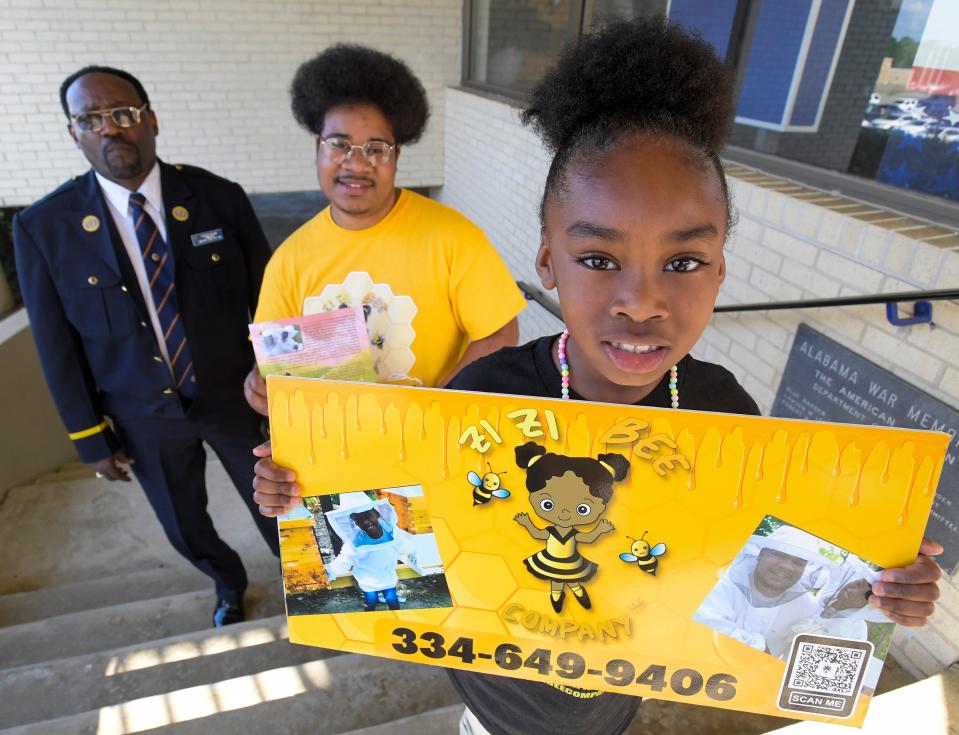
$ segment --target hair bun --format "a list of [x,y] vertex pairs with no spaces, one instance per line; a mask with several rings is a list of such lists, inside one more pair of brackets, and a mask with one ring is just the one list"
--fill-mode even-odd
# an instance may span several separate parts
[[702,37],[661,18],[614,22],[583,37],[578,44],[567,47],[556,64],[533,91],[529,107],[523,112],[523,122],[532,126],[552,151],[556,152],[572,140],[586,127],[608,119],[614,126],[659,129],[680,128],[687,139],[711,153],[718,153],[726,140],[733,110],[733,80],[731,72]]
[[515,448],[515,456],[517,465],[523,469],[527,469],[535,458],[541,457],[547,453],[545,447],[530,441],[522,445]]
[[599,454],[598,460],[610,466],[613,470],[613,480],[618,481],[625,479],[630,466],[629,461],[622,455],[617,453]]

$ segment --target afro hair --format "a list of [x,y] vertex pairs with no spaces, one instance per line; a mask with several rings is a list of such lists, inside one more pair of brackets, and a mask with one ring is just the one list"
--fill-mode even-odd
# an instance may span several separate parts
[[718,153],[727,137],[732,115],[732,77],[730,71],[717,57],[712,45],[663,18],[612,23],[585,37],[577,44],[567,48],[556,65],[534,89],[529,107],[523,112],[523,121],[533,127],[552,151],[556,152],[580,135],[583,130],[599,123],[608,129],[616,127],[674,133],[707,152]]
[[405,63],[387,54],[360,45],[336,44],[299,66],[291,85],[292,109],[295,118],[301,125],[314,134],[321,134],[326,114],[331,108],[346,104],[370,104],[378,108],[391,125],[396,143],[403,145],[413,143],[421,137],[429,115],[429,106],[424,88]]
[[578,44],[568,47],[535,89],[521,119],[540,136],[554,156],[547,180],[544,202],[549,195],[565,190],[565,171],[571,160],[596,152],[607,152],[625,136],[633,134],[670,135],[683,140],[718,170],[729,210],[728,192],[718,155],[728,135],[733,113],[733,75],[708,42],[662,17],[613,22],[583,37]]

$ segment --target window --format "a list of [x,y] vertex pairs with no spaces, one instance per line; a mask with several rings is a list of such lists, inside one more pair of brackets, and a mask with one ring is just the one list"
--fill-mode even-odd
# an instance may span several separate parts
[[[522,100],[564,47],[583,31],[616,19],[663,13],[701,34],[736,69],[738,101],[730,145],[817,167],[826,176],[844,174],[946,200],[959,201],[959,3],[955,0],[580,0],[476,0],[467,3],[470,22],[464,82]],[[882,187],[853,182],[849,188],[830,181],[828,188],[845,189],[862,198],[862,187],[871,186],[879,201],[889,200]],[[945,209],[927,196],[920,217]]]
[[572,12],[574,3],[564,0],[481,0],[472,3],[471,22],[471,40],[469,58],[470,80],[494,89],[523,94],[528,93],[554,61],[567,41],[575,37],[574,27],[578,30],[578,16],[574,18]]

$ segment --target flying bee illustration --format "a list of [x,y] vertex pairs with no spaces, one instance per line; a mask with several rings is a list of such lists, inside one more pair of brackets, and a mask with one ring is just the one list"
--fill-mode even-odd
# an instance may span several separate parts
[[668,547],[663,543],[658,543],[651,547],[645,539],[648,530],[638,539],[626,536],[633,541],[629,552],[620,553],[619,557],[626,563],[631,563],[635,562],[640,569],[649,574],[655,576],[657,572],[659,561],[658,557],[666,553]]
[[506,498],[510,496],[510,492],[502,487],[502,483],[501,476],[507,472],[497,473],[493,472],[488,462],[487,465],[490,470],[481,477],[476,472],[470,471],[467,476],[468,481],[473,487],[473,506],[489,503],[493,497],[500,498]]

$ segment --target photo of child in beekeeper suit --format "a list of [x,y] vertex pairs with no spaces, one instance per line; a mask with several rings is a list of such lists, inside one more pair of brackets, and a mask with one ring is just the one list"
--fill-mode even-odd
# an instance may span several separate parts
[[847,639],[872,641],[875,650],[864,680],[865,689],[874,689],[895,626],[883,614],[867,603],[871,586],[881,569],[832,544],[772,516],[767,515],[694,614],[693,619],[724,635],[783,660],[789,656],[794,636],[801,633]]
[[410,535],[396,526],[396,511],[387,499],[371,501],[365,493],[350,493],[341,495],[339,509],[325,513],[330,525],[343,541],[342,549],[326,569],[331,581],[351,573],[363,595],[364,611],[376,611],[381,595],[388,609],[399,610],[400,604],[397,593],[397,560],[402,561],[422,576],[424,571],[418,567]]
[[281,546],[288,615],[452,607],[441,558],[426,508],[422,489],[419,485],[371,491],[341,493],[304,498],[303,505],[280,520]]

